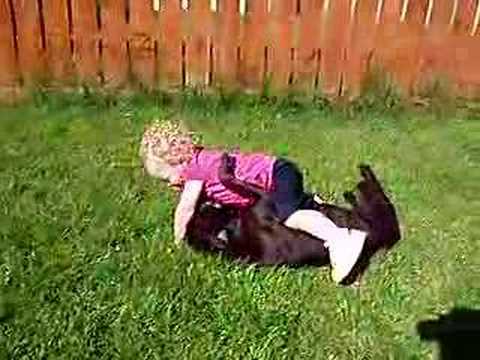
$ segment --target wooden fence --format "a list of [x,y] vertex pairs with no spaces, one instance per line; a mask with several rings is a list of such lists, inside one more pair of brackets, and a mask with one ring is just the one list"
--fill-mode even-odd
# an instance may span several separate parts
[[267,80],[273,90],[297,90],[309,93],[320,91],[329,94],[357,93],[366,74],[375,63],[391,74],[401,86],[410,91],[433,75],[445,76],[453,82],[460,91],[475,91],[480,83],[480,0],[0,0],[0,87],[15,87],[41,82],[62,86],[82,82],[111,87],[123,87],[134,81],[153,88],[176,88],[184,86],[240,88],[246,90],[260,90]]

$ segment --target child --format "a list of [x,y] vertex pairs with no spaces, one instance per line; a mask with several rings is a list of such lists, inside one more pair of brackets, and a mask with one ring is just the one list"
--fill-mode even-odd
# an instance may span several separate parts
[[[155,123],[146,130],[143,136],[140,152],[146,171],[151,175],[167,181],[172,187],[182,190],[181,197],[174,216],[174,235],[177,243],[184,239],[187,226],[193,215],[200,197],[221,204],[244,209],[252,205],[253,199],[244,197],[227,189],[219,180],[218,171],[224,152],[199,146],[193,141],[192,134],[182,128],[180,124],[168,121]],[[326,245],[329,249],[333,271],[332,275],[335,281],[340,282],[349,274],[359,257],[367,234],[363,231],[340,228],[318,211],[302,210],[301,206],[308,196],[304,191],[302,174],[294,164],[287,160],[260,153],[245,153],[235,152],[229,155],[235,162],[235,177],[253,184],[272,194],[279,220],[287,226],[308,232],[326,241]]]

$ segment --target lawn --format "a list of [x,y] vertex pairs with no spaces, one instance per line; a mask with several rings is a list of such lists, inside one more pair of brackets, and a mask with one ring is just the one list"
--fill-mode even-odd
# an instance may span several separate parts
[[[441,115],[431,110],[333,109],[326,105],[289,102],[269,103],[247,97],[232,101],[188,96],[172,101],[164,97],[127,97],[118,99],[93,95],[83,96],[41,96],[22,106],[0,108],[0,358],[11,359],[421,359],[433,357],[436,345],[421,341],[416,330],[417,323],[458,307],[473,308],[480,306],[480,123],[473,115],[459,111]],[[242,268],[222,259],[175,247],[172,237],[172,217],[176,196],[162,182],[143,176],[138,157],[138,142],[145,122],[176,114],[202,135],[204,143],[271,152],[298,160],[307,177],[307,186],[339,202],[342,192],[356,183],[358,162],[371,163],[397,207],[404,238],[386,257],[376,258],[358,288],[341,288],[331,282],[328,269]]]

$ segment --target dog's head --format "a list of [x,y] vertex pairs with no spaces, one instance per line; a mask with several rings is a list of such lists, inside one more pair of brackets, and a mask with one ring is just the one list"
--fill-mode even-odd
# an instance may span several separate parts
[[[382,248],[388,250],[394,246],[401,238],[401,233],[395,207],[386,194],[382,186],[370,166],[366,165],[360,165],[360,170],[362,179],[357,185],[356,198],[350,200],[356,210],[369,224],[369,234],[367,238],[363,249],[358,261],[354,268],[346,279],[344,279],[343,284],[351,284],[361,277],[367,269],[372,259]],[[353,195],[351,192],[348,197]]]
[[197,250],[217,253],[222,252],[226,249],[228,239],[221,235],[238,216],[235,210],[229,208],[206,202],[202,202],[198,207],[194,215],[187,228],[187,244]]
[[363,179],[357,185],[359,201],[358,209],[369,222],[372,228],[371,235],[374,241],[378,247],[384,247],[388,249],[392,247],[395,243],[399,241],[401,237],[400,229],[395,207],[388,197],[373,171],[368,165],[360,165],[360,171]]

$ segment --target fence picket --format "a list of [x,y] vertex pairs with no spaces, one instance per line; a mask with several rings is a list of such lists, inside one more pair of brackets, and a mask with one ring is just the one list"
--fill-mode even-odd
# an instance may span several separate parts
[[101,83],[100,64],[100,52],[103,45],[99,35],[99,29],[101,26],[101,15],[99,9],[96,4],[96,0],[72,0],[72,7],[73,34],[74,44],[74,48],[73,57],[78,79],[81,83],[92,84],[97,84]]
[[294,65],[294,77],[292,86],[292,90],[310,93],[318,91],[321,86],[322,76],[321,62],[323,47],[322,41],[323,1],[313,0],[303,0],[301,3],[301,12],[294,27],[293,36],[293,47],[297,49],[297,55]]
[[153,4],[151,1],[130,1],[130,5],[128,42],[132,76],[133,80],[149,88],[156,86],[157,68],[157,58],[158,44],[155,30],[156,20],[154,13]]
[[214,31],[213,23],[215,14],[211,9],[211,5],[210,0],[197,0],[192,3],[189,11],[186,15],[185,29],[189,40],[189,46],[187,50],[187,56],[189,60],[188,77],[189,81],[189,85],[200,88],[204,88],[211,85],[214,79],[216,56],[218,44]]
[[247,13],[242,16],[240,12],[237,16],[239,23],[239,34],[238,45],[240,50],[239,59],[238,75],[237,79],[242,87],[251,90],[259,90],[262,88],[264,81],[267,81],[272,72],[272,60],[275,55],[272,46],[270,23],[268,21],[269,16],[266,2],[262,1],[249,1],[248,6]]
[[456,16],[454,20],[453,29],[454,33],[460,35],[471,35],[472,27],[474,23],[475,19],[475,13],[478,0],[458,0],[458,7],[456,12]]
[[131,65],[129,61],[129,50],[127,44],[127,29],[126,18],[128,14],[127,9],[127,0],[103,0],[99,2],[102,21],[102,27],[101,31],[102,39],[102,70],[105,85],[113,88],[122,87],[128,84],[131,79]]
[[178,1],[166,1],[165,7],[161,12],[159,21],[160,23],[160,37],[158,53],[159,79],[160,86],[167,88],[179,88],[188,83],[188,62],[187,51],[189,44],[183,33],[183,12]]
[[454,7],[455,1],[449,1],[437,0],[433,2],[433,6],[430,25],[429,28],[429,33],[435,36],[448,36],[445,34],[449,31],[450,25],[450,21]]
[[39,83],[44,83],[48,77],[46,65],[44,32],[41,25],[41,19],[39,10],[39,0],[18,0],[13,2],[14,6],[15,17],[17,22],[19,61],[19,65],[23,82],[28,86]]
[[223,88],[235,90],[239,88],[242,83],[242,59],[244,56],[243,51],[240,47],[239,37],[240,19],[238,9],[238,0],[219,0],[219,15],[215,19],[215,25],[217,29],[219,48],[218,55],[217,84]]
[[354,96],[360,93],[366,73],[372,70],[372,62],[375,55],[375,42],[378,30],[381,24],[377,22],[377,17],[381,17],[382,13],[378,14],[378,0],[363,0],[358,3],[351,20],[348,48],[346,77],[345,81],[349,94]]
[[0,86],[6,87],[10,87],[16,84],[17,76],[17,71],[15,50],[13,28],[11,21],[11,10],[6,0],[5,1],[0,2],[0,79]]
[[60,84],[64,81],[68,81],[72,79],[73,75],[73,68],[72,55],[74,50],[69,31],[70,31],[68,16],[67,0],[49,0],[43,2],[43,13],[45,24],[46,58],[51,78],[54,82]]
[[324,40],[324,49],[322,58],[323,80],[323,90],[327,95],[332,96],[341,95],[344,89],[346,57],[347,55],[347,44],[349,31],[350,13],[350,5],[348,0],[341,0],[339,1],[331,1],[328,8],[328,12],[324,14],[325,20],[323,24],[323,31],[325,35]]

